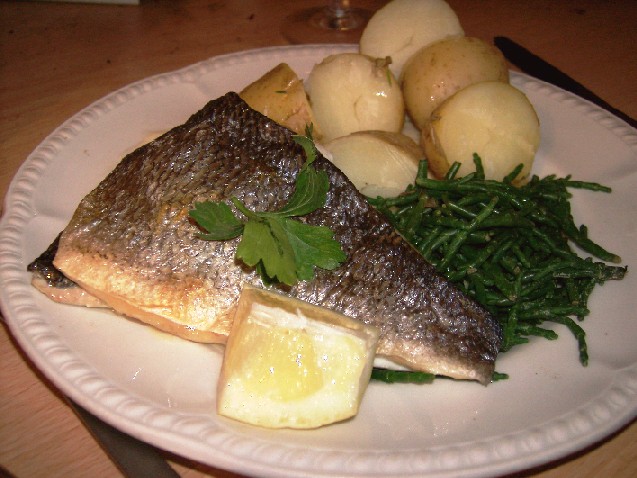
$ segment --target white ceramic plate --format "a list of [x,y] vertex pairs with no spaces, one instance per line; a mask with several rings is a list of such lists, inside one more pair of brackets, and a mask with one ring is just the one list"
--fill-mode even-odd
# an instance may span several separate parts
[[[631,420],[637,414],[637,328],[635,324],[637,277],[632,270],[623,281],[610,282],[594,291],[590,304],[592,312],[583,324],[588,333],[590,365],[584,369],[578,362],[576,343],[568,332],[557,327],[563,338],[553,342],[540,339],[500,356],[496,369],[510,374],[511,379],[486,386],[442,380],[426,386],[370,383],[359,415],[351,421],[312,431],[272,431],[246,426],[215,415],[215,386],[222,357],[219,346],[192,344],[107,312],[54,304],[32,288],[25,268],[66,224],[80,199],[100,182],[126,152],[182,121],[210,100],[232,90],[237,91],[283,60],[303,76],[328,53],[351,50],[351,46],[305,46],[261,49],[214,58],[178,71],[153,77],[125,87],[90,106],[60,126],[28,157],[10,186],[0,233],[0,273],[2,310],[16,339],[36,365],[65,393],[109,423],[141,439],[203,463],[257,476],[491,476],[548,462],[597,441]],[[576,221],[589,225],[591,237],[622,256],[624,265],[637,263],[637,133],[615,118],[576,97],[525,76],[514,73],[513,83],[528,94],[541,119],[543,137],[535,168],[537,175],[572,173],[576,179],[597,181],[613,187],[613,194],[576,192],[573,205]]]

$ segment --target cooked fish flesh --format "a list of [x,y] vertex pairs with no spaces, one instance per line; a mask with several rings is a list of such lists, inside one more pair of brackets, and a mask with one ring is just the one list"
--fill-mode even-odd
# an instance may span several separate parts
[[[292,140],[292,132],[251,109],[233,92],[207,104],[181,125],[127,155],[103,181],[82,200],[60,239],[54,263],[68,278],[117,311],[195,342],[225,342],[243,284],[264,287],[257,273],[234,259],[238,239],[221,242],[198,239],[198,228],[188,218],[195,202],[227,200],[234,196],[254,210],[273,210],[283,205],[294,188],[296,175],[305,160],[303,149]],[[377,355],[404,367],[462,379],[475,379],[485,384],[490,382],[501,340],[500,326],[488,312],[439,275],[361,195],[343,173],[320,155],[313,165],[327,172],[331,185],[326,205],[301,219],[310,224],[329,226],[349,258],[335,271],[318,270],[316,279],[288,287],[278,286],[279,291],[314,304],[330,308],[381,329]]]
[[73,281],[69,279],[60,271],[54,266],[53,261],[58,248],[60,233],[45,251],[27,266],[27,270],[32,272],[32,285],[41,292],[55,302],[80,306],[91,307],[108,307],[105,303],[90,294]]

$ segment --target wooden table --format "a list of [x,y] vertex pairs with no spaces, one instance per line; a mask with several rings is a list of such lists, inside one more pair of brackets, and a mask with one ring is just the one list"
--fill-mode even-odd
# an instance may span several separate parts
[[[163,1],[142,0],[141,6],[125,6],[3,1],[0,5],[0,197],[4,197],[12,177],[30,152],[59,124],[89,104],[116,89],[153,74],[170,71],[218,54],[288,43],[280,31],[285,17],[298,8],[322,3],[317,1],[272,0],[210,1],[199,0]],[[631,0],[608,2],[593,0],[538,0],[522,2],[503,0],[449,0],[468,34],[490,40],[497,35],[508,35],[571,75],[619,109],[637,118],[637,3]],[[121,476],[116,468],[71,411],[58,391],[41,375],[13,341],[6,327],[0,327],[0,464],[18,477],[42,477]],[[548,477],[637,477],[637,426],[634,422],[606,440],[559,462],[518,475]],[[229,477],[237,475],[164,454],[183,477]],[[384,1],[353,1],[359,6],[378,8]]]

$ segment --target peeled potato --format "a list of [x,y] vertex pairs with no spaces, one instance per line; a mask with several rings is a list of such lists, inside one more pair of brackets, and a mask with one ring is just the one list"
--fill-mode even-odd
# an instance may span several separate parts
[[369,21],[361,36],[360,43],[360,52],[373,57],[380,58],[391,57],[392,62],[390,67],[397,78],[401,79],[403,67],[411,56],[424,47],[436,41],[451,36],[463,36],[464,32],[455,13],[444,0],[393,0],[375,13]]
[[361,193],[371,197],[381,196],[386,197],[394,197],[403,192],[407,186],[413,183],[416,176],[420,160],[424,159],[424,155],[420,147],[410,138],[399,133],[392,133],[377,131],[364,131],[334,139],[325,145],[332,162],[345,173]]
[[476,153],[481,157],[487,179],[501,180],[520,164],[525,165],[515,182],[519,184],[527,181],[540,141],[540,130],[538,117],[531,103],[523,93],[508,83],[494,81],[478,83],[469,86],[459,91],[445,101],[433,112],[429,126],[422,133],[422,144],[428,159],[431,171],[438,177],[444,176],[453,162],[462,163],[458,173],[459,177],[476,170],[472,154]]
[[509,82],[509,76],[507,64],[500,50],[480,39],[471,37],[453,37],[438,41],[425,47],[412,56],[404,68],[402,85],[406,109],[415,125],[420,129],[424,128],[434,109],[454,93],[471,84],[486,81],[496,81]]
[[[281,63],[265,74],[260,78],[243,89],[240,93],[240,97],[252,108],[280,124],[289,128],[299,134],[305,134],[306,125],[315,123],[310,105],[302,82],[294,71],[286,63]],[[315,139],[320,139],[320,131],[314,128],[314,135]]]
[[328,56],[320,63],[314,66],[307,79],[307,89],[313,113],[324,142],[358,131],[366,130],[401,131],[404,121],[404,102],[401,89],[385,63],[357,53],[345,53]]

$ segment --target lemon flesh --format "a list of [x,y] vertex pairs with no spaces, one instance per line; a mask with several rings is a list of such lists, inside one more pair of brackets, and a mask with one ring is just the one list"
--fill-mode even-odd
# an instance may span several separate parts
[[269,428],[314,428],[346,419],[356,415],[364,392],[369,381],[378,335],[377,329],[326,309],[260,289],[246,287],[242,293],[226,348],[217,393],[217,413],[242,422]]

